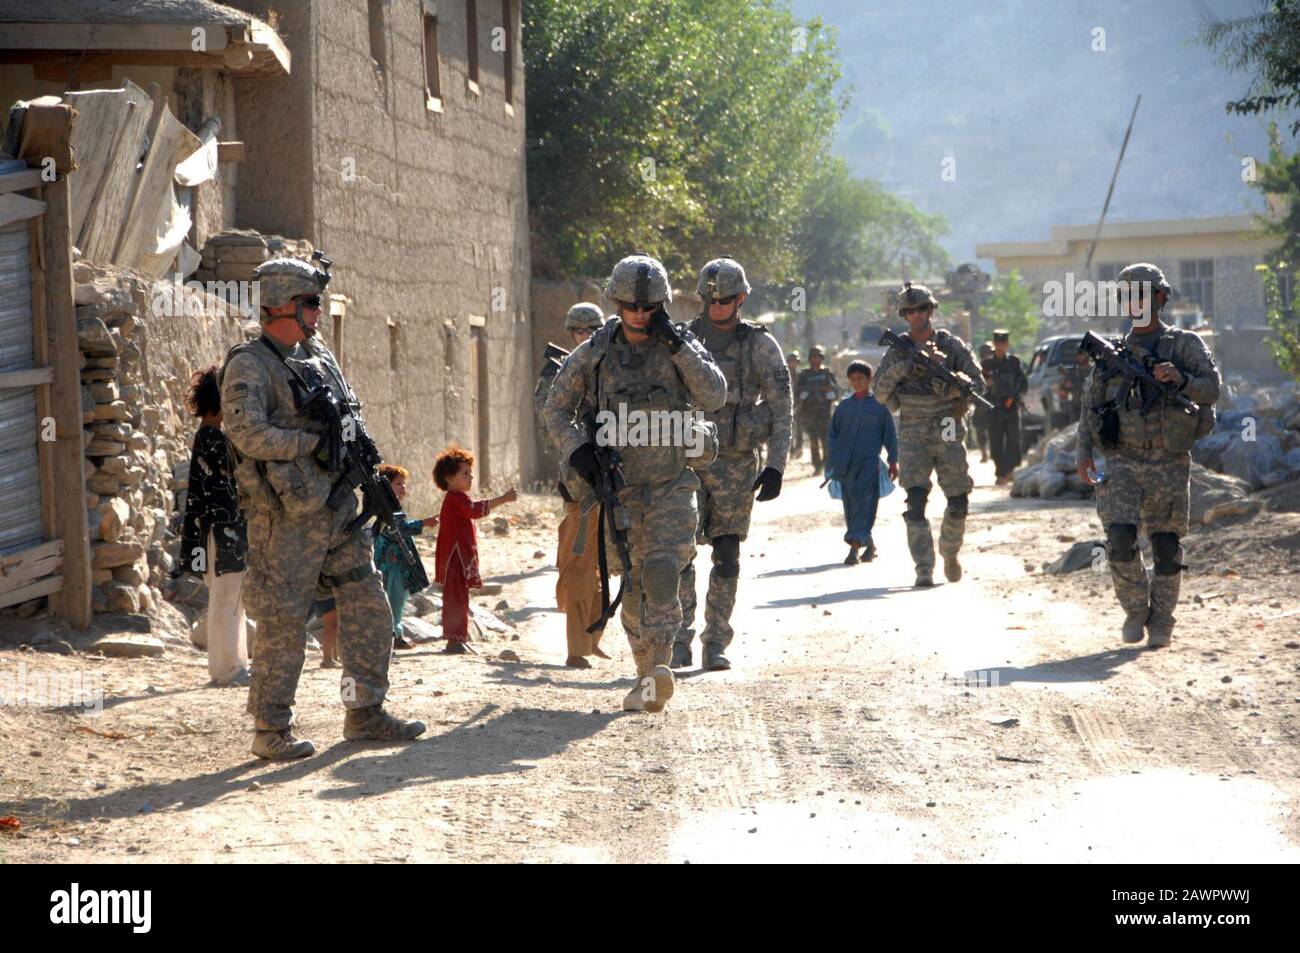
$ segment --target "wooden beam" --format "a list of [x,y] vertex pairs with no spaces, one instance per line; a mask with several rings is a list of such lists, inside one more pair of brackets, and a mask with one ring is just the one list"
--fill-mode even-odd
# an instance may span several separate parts
[[24,587],[5,594],[0,594],[0,607],[20,604],[32,599],[61,592],[64,588],[65,580],[64,576],[56,575],[41,579]]
[[246,156],[246,152],[245,143],[241,141],[228,141],[222,142],[218,141],[218,159],[219,163],[233,163],[243,161]]
[[4,557],[0,564],[0,598],[20,589],[43,577],[58,574],[62,566],[63,552],[62,540],[54,540]]
[[52,383],[54,378],[54,372],[52,367],[45,366],[36,368],[7,372],[0,372],[0,389],[33,387]]
[[42,184],[41,170],[37,168],[30,168],[0,175],[0,193],[7,193],[35,188],[39,188]]
[[27,220],[40,216],[45,210],[45,203],[13,193],[0,194],[0,227]]
[[[29,258],[32,279],[31,294],[34,361],[38,367],[50,370],[50,383],[53,383],[53,370],[49,365],[49,341],[45,311],[45,295],[44,270],[36,265],[43,259],[44,216],[29,222]],[[53,494],[54,480],[54,448],[50,442],[38,439],[37,443],[40,484],[41,523],[43,538],[54,539],[58,537],[57,516]],[[53,418],[53,387],[43,386],[35,389],[38,436],[42,421]],[[51,602],[57,602],[57,597],[52,597]]]
[[112,79],[112,62],[98,59],[92,63],[86,64],[72,61],[66,62],[41,62],[33,63],[33,73],[36,80],[61,84],[66,88],[73,88],[84,83],[106,82]]
[[228,25],[219,23],[161,24],[141,23],[17,23],[0,23],[0,48],[11,50],[96,50],[189,51],[194,49],[196,30],[200,30],[204,51],[210,52],[224,50],[228,44]]
[[88,535],[82,435],[81,389],[72,264],[70,222],[70,189],[66,175],[44,186],[41,196],[48,205],[42,230],[41,265],[43,269],[44,307],[50,363],[54,370],[51,397],[54,425],[52,494],[55,502],[58,537],[64,542],[64,575],[57,610],[73,628],[84,629],[90,624],[92,609],[91,547]]

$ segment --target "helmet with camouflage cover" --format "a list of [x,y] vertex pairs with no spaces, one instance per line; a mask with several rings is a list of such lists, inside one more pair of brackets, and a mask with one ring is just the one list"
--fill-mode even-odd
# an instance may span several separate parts
[[[257,284],[260,307],[264,309],[289,304],[295,297],[319,295],[324,291],[330,277],[327,270],[320,270],[312,263],[301,259],[284,257],[271,259],[258,266],[252,274]],[[266,313],[263,309],[262,320],[267,321]]]
[[820,357],[824,358],[824,351],[822,347],[818,345],[815,345],[809,349],[809,357]]
[[903,308],[920,307],[927,305],[938,306],[938,301],[927,286],[921,285],[915,285],[909,281],[904,283],[904,288],[897,294],[897,306],[901,314]]
[[636,253],[619,261],[614,268],[603,292],[608,300],[645,304],[654,303],[671,303],[672,293],[666,269],[658,260],[646,254]]
[[565,331],[594,330],[600,328],[604,323],[605,318],[602,311],[597,305],[587,302],[581,302],[569,308],[564,321],[564,327]]
[[800,352],[797,348],[795,348],[786,353],[787,362],[793,361],[798,362],[802,360]]
[[1142,262],[1129,265],[1119,272],[1116,278],[1117,285],[1127,285],[1135,282],[1140,283],[1148,283],[1154,292],[1163,291],[1168,295],[1171,291],[1171,287],[1161,269],[1154,264]]
[[728,298],[742,293],[748,295],[751,289],[742,266],[732,258],[724,256],[708,262],[700,272],[697,285],[697,292],[706,303],[716,298]]

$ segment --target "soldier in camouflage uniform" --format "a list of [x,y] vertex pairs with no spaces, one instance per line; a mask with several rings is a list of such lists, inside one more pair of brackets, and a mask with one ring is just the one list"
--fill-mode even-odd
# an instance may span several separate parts
[[326,386],[355,415],[361,408],[330,351],[316,335],[322,293],[330,276],[307,262],[287,258],[270,260],[256,269],[264,335],[231,349],[222,371],[222,402],[228,434],[236,453],[236,478],[249,524],[249,569],[242,596],[249,615],[260,623],[248,710],[254,717],[253,754],[271,761],[314,754],[312,742],[292,736],[293,705],[305,655],[306,623],[318,582],[332,590],[341,621],[342,693],[345,708],[344,737],[350,740],[410,740],[425,732],[421,722],[398,720],[383,710],[392,646],[392,617],[382,580],[373,562],[370,530],[347,531],[359,508],[352,493],[334,510],[326,503],[338,476],[325,469],[325,428],[298,408],[306,387]]
[[[678,583],[681,570],[695,554],[696,492],[701,484],[691,465],[706,467],[712,458],[696,438],[702,435],[703,427],[689,439],[647,440],[631,426],[636,420],[677,419],[684,429],[692,407],[707,412],[721,409],[726,397],[726,378],[689,332],[674,325],[663,308],[672,295],[664,265],[646,255],[637,254],[619,261],[604,290],[619,312],[569,356],[558,373],[544,410],[546,426],[560,453],[590,485],[601,481],[595,441],[619,450],[626,485],[619,495],[626,518],[631,570],[623,582],[622,620],[635,661],[638,681],[622,702],[625,710],[660,711],[674,692],[673,674],[667,664],[681,617]],[[592,435],[574,420],[583,404],[591,404],[601,416],[602,428]],[[606,424],[611,418],[629,421],[627,433]]]
[[[558,530],[556,600],[557,607],[565,613],[568,654],[565,665],[572,668],[591,668],[588,656],[609,657],[598,645],[604,629],[591,633],[586,629],[601,616],[601,587],[597,557],[599,522],[590,504],[590,487],[573,472],[567,461],[561,460],[557,490],[564,501],[565,515]],[[604,324],[604,314],[596,304],[581,302],[571,307],[565,317],[564,325],[575,349]],[[544,409],[551,387],[564,361],[549,356],[540,375],[533,398],[544,440],[550,445],[544,422]],[[581,420],[588,408],[585,404],[578,409],[577,419]]]
[[815,473],[820,473],[823,466],[831,414],[839,393],[839,388],[832,371],[823,365],[824,351],[819,345],[810,348],[809,367],[799,373],[794,390],[798,414],[809,441],[812,466]]
[[[919,361],[895,344],[882,359],[873,390],[877,399],[899,415],[898,437],[900,461],[899,484],[906,489],[906,508],[904,516],[910,550],[916,570],[916,586],[933,586],[934,542],[925,511],[933,471],[947,499],[939,536],[939,549],[944,561],[945,577],[952,582],[959,581],[962,572],[958,555],[963,540],[970,493],[973,487],[964,446],[966,403],[957,390],[948,383],[926,375]],[[957,336],[933,328],[930,321],[938,302],[926,287],[908,282],[898,296],[899,314],[909,323],[909,337],[915,346],[939,352],[946,367],[971,379],[976,393],[984,391],[979,371],[967,347]]]
[[[989,411],[982,405],[976,404],[973,409],[971,416],[971,428],[975,446],[980,450],[981,455],[980,462],[989,462]],[[992,357],[994,353],[992,341],[986,341],[979,346],[979,355],[978,362],[982,366],[984,362]]]
[[[1150,647],[1170,645],[1180,591],[1183,553],[1179,538],[1189,529],[1190,457],[1193,444],[1213,427],[1213,404],[1219,399],[1221,379],[1210,352],[1197,334],[1164,324],[1158,317],[1170,294],[1170,287],[1159,267],[1142,262],[1123,269],[1116,282],[1128,291],[1127,300],[1134,327],[1124,341],[1137,353],[1152,357],[1151,374],[1160,381],[1176,385],[1180,394],[1201,406],[1200,415],[1189,415],[1162,396],[1145,416],[1141,415],[1142,391],[1135,386],[1122,404],[1111,404],[1124,383],[1121,375],[1106,377],[1100,365],[1094,368],[1085,391],[1079,425],[1078,472],[1085,481],[1094,482],[1094,451],[1100,447],[1105,455],[1104,476],[1096,487],[1098,513],[1107,534],[1108,561],[1116,595],[1126,614],[1121,636],[1125,643],[1140,643],[1145,627]],[[1102,445],[1101,417],[1112,408],[1118,415],[1118,444],[1112,447]],[[1154,559],[1154,572],[1149,578],[1138,548],[1139,526],[1146,527]]]
[[[740,320],[739,311],[751,289],[741,265],[728,257],[708,262],[699,275],[698,290],[706,309],[689,327],[724,372],[727,382],[726,403],[719,411],[705,415],[718,428],[719,458],[699,476],[702,486],[697,497],[700,515],[697,541],[711,545],[712,561],[705,607],[705,628],[701,636],[705,670],[724,670],[731,667],[723,653],[735,635],[729,621],[735,604],[740,566],[740,543],[746,538],[756,491],[760,502],[779,496],[791,435],[792,403],[789,372],[778,343],[761,325]],[[694,559],[683,569],[679,588],[683,619],[673,646],[672,668],[691,665],[696,603]],[[767,445],[766,467],[759,474],[759,447]]]

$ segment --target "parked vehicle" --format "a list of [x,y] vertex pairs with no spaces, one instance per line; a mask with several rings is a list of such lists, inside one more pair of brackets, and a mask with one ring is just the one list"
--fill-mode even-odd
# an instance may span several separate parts
[[1027,441],[1032,443],[1046,429],[1056,429],[1068,423],[1072,416],[1062,398],[1062,380],[1067,369],[1074,366],[1082,335],[1061,335],[1046,338],[1037,345],[1027,370],[1029,387],[1024,397],[1024,410],[1022,414],[1022,430]]

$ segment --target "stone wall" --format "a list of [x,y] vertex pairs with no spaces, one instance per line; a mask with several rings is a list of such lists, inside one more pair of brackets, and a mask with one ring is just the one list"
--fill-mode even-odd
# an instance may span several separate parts
[[79,345],[82,353],[82,393],[90,535],[93,549],[93,604],[96,611],[149,612],[161,599],[160,590],[171,568],[177,539],[170,528],[176,490],[183,490],[195,423],[183,407],[192,371],[223,360],[228,349],[246,337],[238,315],[224,314],[221,303],[207,296],[178,294],[176,284],[155,281],[136,272],[78,262],[74,270]]

